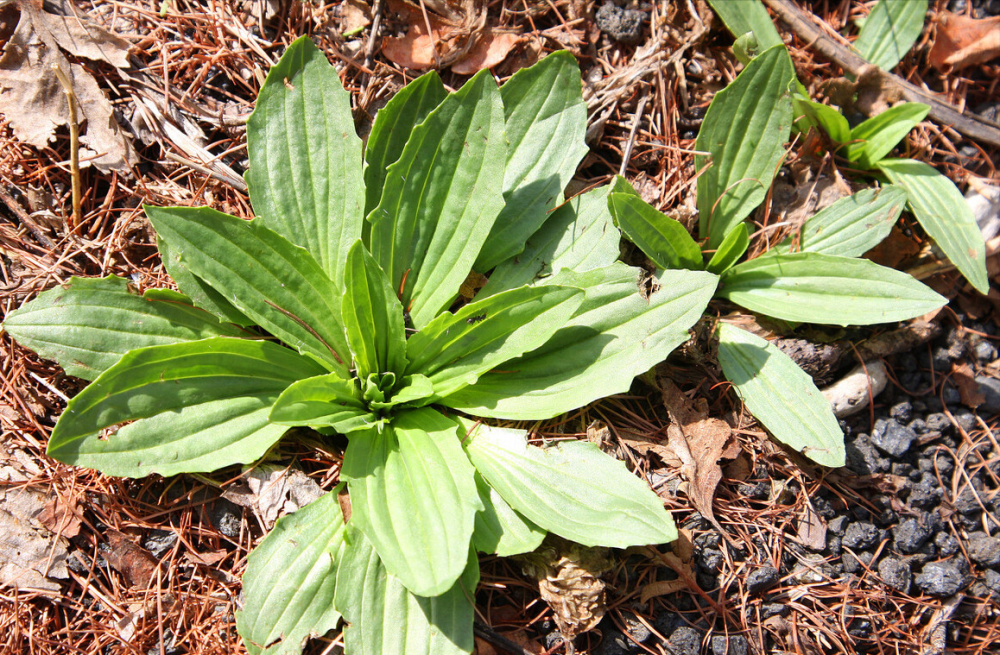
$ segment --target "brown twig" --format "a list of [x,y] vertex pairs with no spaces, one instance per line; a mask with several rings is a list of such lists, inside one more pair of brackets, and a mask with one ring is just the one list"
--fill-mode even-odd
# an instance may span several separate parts
[[[963,135],[1000,148],[1000,126],[979,116],[964,114],[950,104],[939,99],[930,92],[920,88],[887,71],[877,69],[879,80],[883,86],[898,91],[901,97],[907,101],[924,103],[931,107],[929,116],[940,123],[950,126]],[[782,20],[810,47],[829,59],[854,76],[859,76],[864,72],[870,74],[875,67],[862,57],[819,31],[806,14],[800,10],[789,0],[764,0],[765,4]]]
[[79,161],[79,128],[77,107],[78,101],[69,78],[62,70],[58,64],[52,63],[52,69],[63,89],[68,101],[69,111],[70,146],[72,190],[72,212],[70,222],[70,229],[73,233],[81,223],[81,206],[82,188]]

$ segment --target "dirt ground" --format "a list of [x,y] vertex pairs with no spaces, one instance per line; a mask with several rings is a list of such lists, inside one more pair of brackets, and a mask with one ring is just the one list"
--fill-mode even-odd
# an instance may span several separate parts
[[[252,214],[242,175],[247,166],[245,124],[264,75],[290,41],[307,33],[328,56],[353,96],[357,130],[365,135],[378,108],[422,69],[437,68],[451,89],[487,65],[500,81],[552,50],[567,49],[580,61],[589,113],[589,153],[567,195],[625,174],[647,201],[690,225],[694,215],[694,138],[709,102],[741,69],[730,49],[733,40],[703,0],[648,2],[477,0],[305,2],[278,0],[15,0],[0,4],[0,88],[14,81],[24,92],[16,102],[0,93],[0,310],[5,314],[72,276],[127,276],[137,290],[170,286],[141,205],[206,205],[248,219]],[[610,398],[554,421],[526,426],[538,437],[574,435],[599,441],[658,490],[683,533],[675,545],[612,553],[599,580],[604,619],[575,640],[575,652],[592,655],[690,653],[988,653],[1000,648],[999,446],[994,435],[1000,406],[997,306],[999,291],[981,297],[934,254],[915,221],[906,217],[873,258],[922,278],[953,301],[907,349],[885,358],[891,382],[869,411],[844,423],[849,446],[849,467],[828,471],[769,441],[695,342],[672,356],[650,379],[668,379],[738,429],[740,453],[724,463],[712,507],[723,534],[691,506],[687,484],[657,449],[667,432],[662,383],[635,382],[632,395]],[[0,344],[0,532],[0,649],[0,653],[201,653],[216,655],[243,652],[233,618],[248,553],[300,493],[336,485],[343,448],[307,432],[285,440],[253,474],[229,468],[210,475],[126,480],[64,465],[44,456],[47,438],[66,401],[85,384],[3,335]],[[477,604],[477,653],[571,653],[524,562],[485,557]],[[946,10],[981,18],[1000,12],[997,1],[931,1],[932,11],[918,44],[894,72],[960,111],[1000,121],[1000,58],[944,73],[927,63]],[[901,147],[906,156],[930,162],[964,190],[999,184],[998,147],[927,119]],[[804,136],[791,145],[775,191],[755,217],[761,226],[805,210],[818,178],[852,175]],[[797,3],[831,39],[846,44],[874,2],[822,0]],[[815,97],[844,71],[779,21],[800,79]],[[803,362],[834,341],[841,349],[878,335],[871,331],[805,334]],[[67,100],[51,64],[71,69],[82,133],[75,149]],[[885,434],[913,431],[913,449],[896,457],[885,454]],[[40,62],[16,54],[18,39],[37,39],[51,46]],[[331,633],[311,643],[306,652],[341,653],[338,635]],[[824,383],[839,377],[851,356],[814,371]],[[79,152],[80,206],[73,204],[73,152]],[[933,586],[954,569],[961,579],[955,590]],[[993,284],[1000,265],[990,256]]]

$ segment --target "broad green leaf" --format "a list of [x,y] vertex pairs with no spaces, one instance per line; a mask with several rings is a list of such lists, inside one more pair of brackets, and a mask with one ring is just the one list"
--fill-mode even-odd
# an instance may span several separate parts
[[925,163],[906,159],[886,159],[878,162],[878,168],[890,181],[906,190],[909,208],[922,227],[955,266],[980,293],[986,294],[989,289],[985,258],[985,243],[971,210],[964,198],[953,182]]
[[169,242],[172,253],[186,262],[190,271],[207,282],[237,308],[266,330],[300,352],[310,354],[327,363],[330,368],[346,375],[347,368],[344,364],[349,352],[340,318],[340,293],[310,254],[264,226],[259,220],[247,221],[206,208],[163,208],[146,206],[146,212],[160,238]]
[[928,0],[880,0],[867,17],[854,45],[859,54],[871,63],[885,70],[890,70],[895,67],[919,38],[928,9]]
[[756,38],[760,49],[765,50],[775,46],[783,46],[783,42],[776,28],[773,20],[760,0],[709,0],[710,5],[735,38],[751,31]]
[[412,133],[398,160],[389,167],[380,203],[368,218],[371,223],[371,253],[389,277],[394,289],[402,289],[402,303],[409,311],[415,327],[420,329],[453,301],[480,251],[503,204],[502,189],[505,156],[503,109],[499,92],[488,70],[482,70],[457,92],[448,96]]
[[749,245],[749,228],[744,221],[730,232],[714,254],[706,267],[707,271],[718,275],[733,266],[746,251]]
[[[185,472],[212,471],[231,464],[251,462],[259,458],[288,428],[268,423],[269,410],[282,391],[297,380],[325,373],[317,363],[284,347],[267,341],[217,337],[209,339],[143,348],[131,351],[71,400],[52,433],[46,453],[57,460],[118,476],[141,477],[154,472],[164,476]],[[101,431],[128,422],[132,422],[104,438]]]
[[637,196],[626,193],[611,193],[608,197],[608,205],[616,224],[628,238],[661,269],[677,269],[702,270],[704,265],[701,249],[682,224],[660,212]]
[[320,636],[336,627],[341,617],[334,604],[338,564],[344,550],[345,525],[335,489],[297,511],[278,520],[273,529],[249,555],[247,568],[243,575],[243,609],[236,611],[236,625],[248,652],[252,655],[299,655],[307,638]]
[[434,389],[432,383],[426,376],[419,374],[413,374],[404,377],[393,392],[390,398],[382,402],[373,402],[368,405],[374,409],[387,408],[407,403],[414,403],[434,395]]
[[838,325],[866,325],[905,320],[924,314],[945,305],[947,300],[909,275],[874,263],[868,260],[808,252],[762,257],[738,265],[723,274],[718,295],[755,312],[783,320]]
[[852,139],[850,126],[846,118],[837,110],[830,106],[810,100],[806,97],[796,93],[793,98],[793,105],[797,120],[801,117],[807,120],[810,125],[819,126],[836,144],[848,144]]
[[349,251],[346,263],[345,282],[346,290],[342,306],[342,314],[348,342],[355,361],[359,377],[364,378],[373,373],[393,372],[401,376],[406,367],[406,343],[403,307],[384,272],[359,239]]
[[207,282],[192,273],[188,270],[186,260],[182,262],[180,256],[173,252],[165,240],[157,237],[157,247],[161,257],[162,264],[181,292],[191,298],[195,306],[209,312],[221,320],[241,326],[251,326],[256,323],[235,307]]
[[355,131],[349,94],[343,87],[337,72],[308,37],[301,37],[291,44],[275,66],[271,68],[259,93],[255,109],[247,124],[248,153],[251,165],[245,176],[254,210],[267,226],[293,243],[304,248],[314,257],[338,290],[342,290],[344,263],[348,249],[362,233],[364,190],[362,175],[362,143]]
[[572,316],[584,299],[580,288],[553,286],[523,287],[504,292],[467,304],[454,314],[445,311],[407,341],[408,372],[425,374],[432,383],[436,398],[443,398],[468,385],[473,384],[487,371],[542,345]]
[[360,392],[355,379],[346,379],[335,373],[298,380],[282,392],[270,410],[269,419],[272,423],[289,426],[332,427],[342,433],[373,427],[377,419],[367,409],[362,401]]
[[353,528],[353,522],[348,529],[348,543],[338,568],[335,606],[340,608],[349,624],[344,631],[346,652],[352,655],[468,655],[474,647],[473,625],[475,593],[479,578],[479,565],[474,552],[470,552],[465,570],[453,586],[442,594],[432,597],[420,597],[410,592],[397,577],[387,571],[374,548],[361,532]]
[[110,276],[98,279],[72,277],[68,283],[44,292],[8,315],[3,323],[3,329],[22,345],[61,365],[68,374],[91,380],[116,363],[128,351],[148,346],[198,340],[216,336],[246,336],[245,332],[233,326],[221,323],[207,312],[193,307],[185,296],[164,290],[149,291],[142,296],[130,290],[127,279]]
[[765,340],[737,327],[721,323],[718,327],[719,340],[718,357],[724,373],[750,411],[771,433],[775,438],[822,465],[835,468],[845,465],[844,436],[828,402],[819,391],[810,377],[783,352]]
[[898,186],[888,185],[880,189],[866,189],[837,201],[806,220],[797,235],[791,236],[768,251],[767,255],[795,252],[812,252],[849,257],[858,257],[869,251],[887,237],[906,203],[907,193]]
[[577,408],[599,398],[627,391],[635,377],[663,360],[676,347],[688,339],[688,329],[700,318],[715,290],[718,278],[710,273],[681,270],[666,272],[659,282],[659,287],[645,299],[637,286],[640,270],[620,263],[578,275],[566,270],[552,278],[553,283],[576,286],[585,290],[585,300],[571,320],[541,347],[502,365],[502,369],[482,375],[475,385],[462,389],[440,403],[479,416],[516,419],[545,419]]
[[475,487],[473,469],[461,446],[457,423],[434,410],[425,408],[400,413],[381,433],[374,430],[352,435],[343,461],[342,478],[347,480],[352,500],[352,521],[374,545],[387,569],[401,580],[409,591],[422,596],[437,596],[451,588],[466,566],[475,513],[483,509]]
[[920,103],[902,103],[864,121],[851,131],[851,141],[844,150],[846,157],[866,169],[872,168],[883,158],[918,124],[924,119],[930,110],[930,106]]
[[612,265],[620,255],[620,232],[614,226],[608,206],[607,198],[611,185],[605,185],[574,197],[553,211],[542,227],[528,239],[522,252],[498,265],[490,276],[487,284],[476,297],[482,298],[497,292],[522,286],[553,275],[564,269],[581,272]]
[[431,71],[405,85],[377,112],[368,139],[364,155],[366,166],[364,173],[366,193],[365,216],[369,214],[378,204],[382,194],[388,166],[398,160],[415,126],[419,125],[446,97],[447,93],[436,71]]
[[588,149],[585,143],[587,109],[582,97],[581,75],[575,56],[564,50],[549,55],[533,66],[519,70],[500,89],[505,114],[505,131],[508,144],[503,190],[505,203],[475,264],[475,269],[484,272],[522,251],[526,241],[548,219],[548,213],[562,201],[565,188]]
[[729,232],[763,201],[784,155],[783,146],[789,135],[792,121],[791,96],[789,89],[794,80],[794,70],[783,46],[769,48],[750,63],[731,84],[716,94],[707,112],[696,142],[696,151],[709,152],[711,156],[695,155],[695,169],[700,170],[710,163],[707,169],[698,179],[697,192],[700,238],[708,237],[708,248],[717,248]]
[[472,542],[476,550],[488,554],[496,554],[502,557],[517,555],[533,551],[540,545],[546,536],[546,532],[514,510],[507,503],[477,472],[475,477],[480,499],[486,509],[476,514]]
[[[510,506],[543,529],[584,545],[623,548],[635,545],[659,544],[674,540],[677,535],[672,519],[659,498],[646,483],[628,471],[623,463],[605,454],[592,443],[570,440],[540,448],[528,445],[525,431],[480,425],[473,429],[466,443],[466,449],[476,469]],[[599,488],[601,497],[596,503],[594,495]]]

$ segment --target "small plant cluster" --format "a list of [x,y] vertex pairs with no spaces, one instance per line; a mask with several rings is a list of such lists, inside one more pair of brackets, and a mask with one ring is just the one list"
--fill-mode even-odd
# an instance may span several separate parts
[[[591,444],[573,441],[540,447],[528,443],[524,430],[494,427],[485,420],[545,420],[622,391],[684,341],[714,296],[784,321],[849,325],[904,320],[944,305],[945,299],[911,277],[858,258],[886,235],[913,191],[904,184],[860,192],[810,217],[797,235],[757,258],[742,262],[752,235],[746,217],[764,200],[793,125],[794,71],[782,45],[764,51],[711,103],[697,143],[698,169],[699,244],[682,226],[643,201],[623,179],[566,200],[562,193],[583,156],[586,119],[578,65],[569,52],[550,55],[497,88],[486,70],[450,94],[433,71],[405,86],[377,115],[366,145],[354,133],[349,97],[324,55],[305,37],[292,44],[268,75],[248,126],[248,192],[257,217],[248,222],[204,207],[146,208],[165,267],[180,289],[134,293],[124,278],[75,279],[12,312],[3,327],[21,343],[92,383],[71,400],[52,433],[47,452],[61,461],[127,477],[203,472],[260,460],[292,426],[346,437],[340,486],[280,521],[249,557],[237,626],[250,653],[298,653],[306,639],[344,624],[347,655],[470,653],[479,553],[512,555],[535,550],[548,532],[588,546],[623,547],[671,541],[677,533],[660,499],[642,482]],[[718,322],[719,363],[749,408],[776,438],[828,467],[844,465],[843,436],[831,411],[808,376],[769,342],[723,321]],[[618,261],[623,233],[658,266],[652,293],[639,290],[645,272]],[[484,287],[472,284],[474,270],[489,275]],[[857,157],[881,163],[880,147]]]

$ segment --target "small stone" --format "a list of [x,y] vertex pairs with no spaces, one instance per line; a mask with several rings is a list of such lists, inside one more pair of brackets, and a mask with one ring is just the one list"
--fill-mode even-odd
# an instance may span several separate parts
[[699,655],[701,651],[701,645],[702,637],[699,631],[689,626],[681,626],[672,633],[667,641],[666,648],[667,652],[671,655]]
[[710,642],[712,655],[747,655],[749,651],[749,646],[746,638],[741,635],[736,635],[728,637],[721,635],[716,635],[712,637]]
[[893,462],[891,466],[891,474],[902,477],[908,477],[916,470],[909,462]]
[[997,349],[989,341],[981,340],[975,345],[974,352],[976,358],[980,364],[985,365],[993,362],[997,357]]
[[857,475],[872,475],[888,471],[890,464],[889,460],[881,457],[868,435],[859,434],[854,440],[846,445],[846,466]]
[[242,509],[233,503],[223,498],[218,498],[212,505],[209,511],[209,517],[214,526],[225,536],[231,538],[238,538],[240,534],[240,530],[242,521]]
[[848,552],[843,553],[842,560],[844,571],[848,573],[858,573],[863,571],[870,566],[874,557],[873,553],[866,551],[862,551],[852,554]]
[[957,539],[949,533],[945,532],[938,532],[935,537],[934,543],[940,556],[945,557],[949,557],[958,552],[960,545]]
[[907,423],[911,421],[913,416],[913,405],[908,401],[903,401],[893,405],[890,409],[890,416],[898,421],[902,423]]
[[743,482],[738,485],[738,492],[739,494],[752,500],[768,500],[771,492],[771,486],[769,482],[764,481],[753,483]]
[[838,535],[842,535],[847,527],[849,520],[847,516],[838,516],[828,522],[828,531]]
[[1000,413],[1000,380],[991,377],[983,376],[977,376],[975,380],[977,384],[977,391],[984,396],[984,402],[977,408],[982,415],[991,415]]
[[177,533],[170,531],[156,530],[152,530],[149,535],[145,537],[142,542],[142,547],[149,551],[155,558],[160,559],[175,546],[178,540]]
[[713,549],[707,549],[701,551],[696,557],[696,562],[699,567],[705,571],[710,572],[716,572],[720,570],[725,559],[721,551]]
[[951,596],[958,592],[966,583],[965,577],[955,564],[949,561],[927,563],[923,568],[920,574],[916,576],[915,582],[922,591],[930,596],[941,597]]
[[943,432],[951,427],[951,422],[947,415],[942,412],[936,412],[927,415],[925,420],[928,430],[934,431]]
[[628,636],[637,643],[645,643],[652,635],[651,631],[643,622],[638,620],[634,615],[624,612],[622,612],[622,619],[625,625]]
[[912,573],[908,562],[892,557],[888,557],[881,560],[878,565],[878,573],[880,578],[888,585],[894,589],[904,594],[908,593],[911,583]]
[[864,550],[872,547],[879,541],[879,531],[877,527],[871,523],[862,521],[858,521],[848,525],[842,538],[842,542],[844,546],[853,550]]
[[967,549],[970,559],[981,566],[993,568],[1000,565],[1000,537],[987,535],[985,532],[975,532],[969,536]]
[[780,581],[780,574],[777,568],[768,566],[755,569],[748,575],[747,582],[747,588],[750,594],[758,594],[772,587]]
[[643,32],[643,21],[646,15],[640,11],[620,7],[606,1],[595,14],[596,22],[599,29],[607,34],[614,40],[621,43],[630,44],[638,43],[641,39]]
[[842,552],[842,542],[841,537],[832,534],[828,534],[827,538],[826,551],[827,552],[835,557],[840,556]]
[[1000,596],[1000,572],[992,569],[987,569],[984,575],[984,585],[995,595]]
[[930,531],[925,527],[915,518],[908,518],[892,528],[895,549],[902,554],[911,554],[917,552],[930,536]]
[[960,409],[953,412],[953,417],[960,428],[966,432],[969,432],[975,429],[977,425],[976,417],[972,412],[966,409]]
[[952,406],[961,402],[961,396],[958,390],[951,383],[946,383],[942,388],[942,398],[946,405]]
[[[620,631],[616,629],[612,629],[606,633],[599,646],[593,651],[595,655],[629,655],[634,652],[632,648],[632,642]],[[564,641],[561,635],[556,631],[547,635],[546,644],[547,649],[553,648]],[[549,645],[550,638],[554,635],[558,635],[558,639],[552,639],[553,644]]]
[[918,435],[912,430],[902,425],[894,419],[879,419],[876,423],[871,436],[872,443],[882,451],[891,456],[898,457],[906,452]]
[[763,620],[774,616],[786,617],[790,615],[791,609],[789,605],[782,603],[770,603],[761,605],[761,616]]
[[971,486],[965,486],[953,503],[955,510],[964,515],[971,515],[979,513],[982,508],[976,492]]
[[909,495],[908,502],[912,507],[925,510],[931,509],[939,504],[942,497],[943,493],[937,480],[930,472],[925,472],[919,483],[913,486]]

